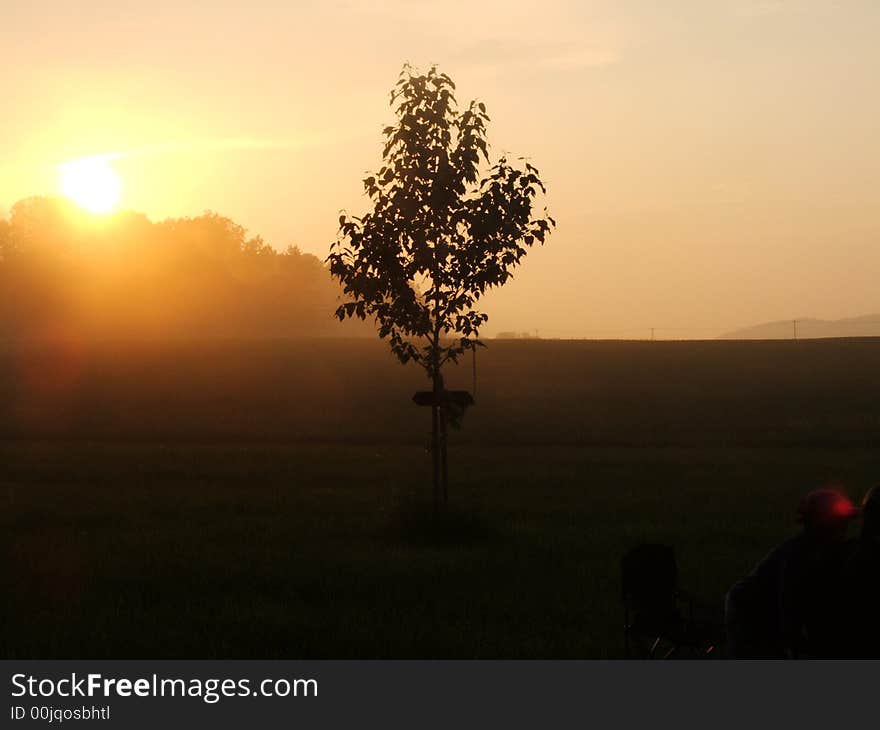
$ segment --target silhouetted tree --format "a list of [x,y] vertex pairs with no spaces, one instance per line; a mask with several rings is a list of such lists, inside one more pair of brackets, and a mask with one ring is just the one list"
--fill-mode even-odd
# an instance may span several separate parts
[[486,105],[473,100],[464,111],[457,108],[452,80],[434,67],[422,75],[406,66],[390,96],[398,121],[384,130],[383,167],[362,181],[373,209],[361,217],[341,214],[339,234],[328,255],[331,273],[341,281],[347,298],[336,310],[338,319],[374,317],[380,338],[388,338],[391,349],[403,364],[411,360],[424,368],[433,388],[432,426],[433,476],[435,505],[446,498],[446,450],[443,366],[479,345],[479,329],[488,316],[475,307],[486,290],[504,284],[532,244],[543,243],[555,221],[547,214],[533,216],[537,195],[546,193],[537,171],[530,163],[513,164],[504,156],[489,168]]
[[10,224],[4,219],[0,219],[0,263],[11,253]]

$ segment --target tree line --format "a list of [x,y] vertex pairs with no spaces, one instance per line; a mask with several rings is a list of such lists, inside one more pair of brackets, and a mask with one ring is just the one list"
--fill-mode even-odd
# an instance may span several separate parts
[[333,317],[341,290],[321,260],[292,246],[281,253],[231,219],[209,211],[199,216],[153,222],[143,214],[127,211],[104,216],[89,215],[62,197],[31,197],[15,203],[6,219],[0,218],[0,338],[8,340],[66,337],[125,338],[205,337],[232,338],[341,335],[362,333],[358,322],[343,328]]

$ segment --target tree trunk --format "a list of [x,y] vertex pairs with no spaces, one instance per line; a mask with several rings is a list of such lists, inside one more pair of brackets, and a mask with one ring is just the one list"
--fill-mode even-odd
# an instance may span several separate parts
[[442,382],[439,374],[435,374],[433,382],[432,429],[432,438],[431,445],[433,470],[433,502],[435,514],[439,509],[441,498],[441,436],[440,432],[441,422],[440,396],[442,392]]
[[448,469],[447,446],[447,422],[446,407],[440,407],[440,432],[439,436],[440,442],[440,460],[442,499],[443,506],[446,507],[448,503]]

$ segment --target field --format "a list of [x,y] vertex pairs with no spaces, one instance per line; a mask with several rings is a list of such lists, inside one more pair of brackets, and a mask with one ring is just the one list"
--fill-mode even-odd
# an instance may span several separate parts
[[[494,342],[478,356],[477,404],[451,439],[451,509],[439,525],[427,509],[429,462],[424,450],[430,418],[408,399],[423,383],[415,369],[396,365],[377,342],[357,341],[8,346],[0,351],[0,481],[3,562],[2,655],[8,658],[289,657],[614,657],[623,652],[618,567],[623,550],[644,540],[674,544],[684,585],[717,611],[726,588],[772,546],[794,530],[794,509],[803,491],[834,482],[858,497],[880,476],[880,341],[864,339],[793,342]],[[448,378],[451,387],[471,387],[469,360]]]

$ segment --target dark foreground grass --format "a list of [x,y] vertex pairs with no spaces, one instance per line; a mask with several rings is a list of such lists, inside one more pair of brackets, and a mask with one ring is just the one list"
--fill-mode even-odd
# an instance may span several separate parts
[[718,609],[726,587],[794,527],[794,507],[804,490],[834,482],[858,496],[880,476],[880,452],[865,448],[603,448],[580,446],[457,447],[452,454],[452,506],[439,524],[424,510],[429,460],[417,446],[219,445],[8,441],[0,447],[0,528],[3,544],[2,654],[7,658],[137,658],[608,657],[622,654],[618,567],[623,550],[643,540],[675,544],[684,585]]

